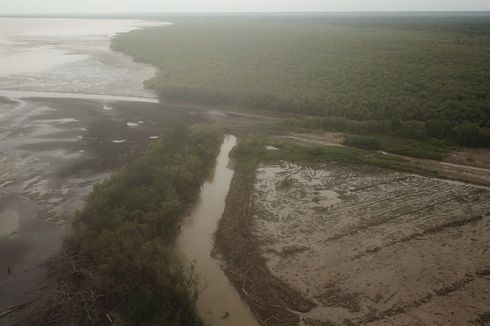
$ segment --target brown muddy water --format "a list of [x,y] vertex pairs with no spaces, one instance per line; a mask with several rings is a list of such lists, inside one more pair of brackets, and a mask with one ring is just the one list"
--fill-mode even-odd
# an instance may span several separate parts
[[184,223],[178,242],[178,249],[183,256],[194,264],[195,270],[199,275],[199,285],[202,290],[197,303],[200,314],[213,326],[227,325],[240,326],[258,325],[257,321],[245,303],[241,301],[240,296],[224,274],[220,261],[211,256],[214,240],[214,235],[225,207],[225,200],[234,172],[229,166],[229,154],[236,143],[236,137],[229,135],[224,139],[216,164],[215,171],[205,183],[202,188],[200,196],[196,205]]

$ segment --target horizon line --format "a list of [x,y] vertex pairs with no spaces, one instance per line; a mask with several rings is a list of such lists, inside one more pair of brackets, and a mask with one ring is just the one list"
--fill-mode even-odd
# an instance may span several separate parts
[[90,12],[72,13],[68,12],[24,13],[0,13],[0,18],[96,18],[111,18],[115,19],[130,18],[163,18],[167,16],[178,16],[182,17],[197,16],[266,16],[308,15],[312,16],[316,15],[321,16],[335,15],[340,16],[373,16],[377,15],[384,16],[396,15],[401,16],[428,16],[432,15],[442,17],[457,16],[490,17],[490,10],[417,10],[407,11],[378,10],[364,11],[345,10],[343,11],[203,11],[193,12],[189,11],[155,12]]
[[404,13],[408,14],[425,13],[477,13],[481,14],[486,13],[490,14],[490,9],[488,10],[400,10],[396,11],[392,10],[350,10],[328,11],[290,11],[170,11],[166,12],[162,11],[154,12],[130,12],[132,11],[124,12],[78,12],[80,13],[72,12],[43,12],[21,13],[4,13],[0,12],[0,16],[45,16],[54,15],[58,16],[65,15],[127,15],[175,15],[173,14],[183,15],[187,14],[192,15],[224,14],[350,14],[354,13],[365,14],[372,14],[381,13],[385,14],[392,13]]

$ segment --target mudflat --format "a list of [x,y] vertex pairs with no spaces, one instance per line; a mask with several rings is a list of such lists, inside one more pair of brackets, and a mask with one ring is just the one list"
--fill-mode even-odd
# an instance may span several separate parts
[[61,248],[64,235],[68,232],[76,210],[80,209],[95,184],[107,178],[111,173],[136,157],[154,141],[176,126],[205,121],[205,116],[193,114],[151,103],[105,101],[74,99],[46,98],[8,99],[3,97],[0,101],[0,180],[0,253],[0,312],[8,314],[6,318],[20,315],[18,311],[9,315],[10,308],[42,298],[44,288],[49,285],[43,276],[46,270],[44,263]]

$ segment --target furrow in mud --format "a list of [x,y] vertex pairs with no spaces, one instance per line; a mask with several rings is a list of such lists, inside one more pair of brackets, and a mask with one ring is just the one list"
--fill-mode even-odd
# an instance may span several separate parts
[[[381,247],[376,247],[365,251],[360,253],[351,259],[357,259],[362,257],[366,255],[376,253],[386,248],[396,245],[400,243],[406,242],[424,237],[426,235],[434,234],[435,233],[444,231],[450,228],[458,228],[470,223],[474,223],[482,220],[484,215],[479,215],[477,216],[473,216],[469,218],[464,219],[451,222],[428,229],[422,232],[414,233],[409,236],[400,239],[400,240],[389,243]],[[488,215],[490,213],[484,214]]]
[[[311,309],[298,313],[299,321],[306,325],[355,324],[370,322],[374,325],[405,324],[452,324],[475,321],[483,314],[490,303],[487,272],[490,259],[490,190],[469,184],[389,171],[371,167],[351,166],[347,168],[333,163],[304,166],[287,162],[259,165],[252,185],[252,218],[248,221],[244,237],[252,240],[249,251],[261,258],[268,274],[284,283],[300,297],[312,303]],[[276,301],[284,310],[290,308]]]

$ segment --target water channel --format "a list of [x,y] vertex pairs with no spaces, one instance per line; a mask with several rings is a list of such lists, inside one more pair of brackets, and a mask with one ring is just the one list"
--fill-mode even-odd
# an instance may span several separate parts
[[229,154],[237,142],[236,137],[227,134],[221,147],[216,163],[215,171],[203,185],[199,198],[194,208],[185,221],[178,242],[178,250],[189,260],[194,263],[196,271],[200,277],[200,288],[204,289],[200,295],[197,303],[200,314],[213,326],[223,326],[227,325],[240,326],[252,326],[258,324],[247,305],[243,302],[235,289],[231,284],[222,269],[219,261],[211,256],[214,240],[214,235],[225,206],[225,200],[234,172],[229,166]]

